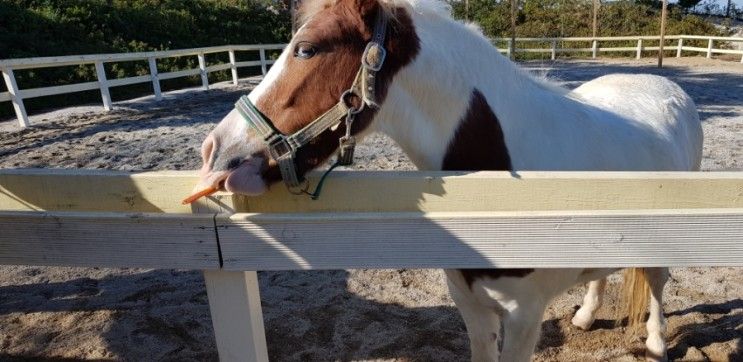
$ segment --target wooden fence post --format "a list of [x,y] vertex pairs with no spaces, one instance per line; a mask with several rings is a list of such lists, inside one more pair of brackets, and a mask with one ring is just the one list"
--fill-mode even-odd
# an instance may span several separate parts
[[11,101],[13,105],[15,112],[21,128],[27,128],[30,124],[29,119],[21,96],[15,79],[13,70],[10,68],[3,68],[2,71],[3,76],[6,86],[11,97]]
[[112,110],[112,102],[106,75],[104,65],[102,61],[96,61],[95,64],[96,73],[104,108],[107,112],[108,111]]
[[151,79],[153,87],[155,98],[158,101],[162,100],[162,95],[160,86],[158,73],[156,61],[156,57],[148,57],[149,66]]
[[711,37],[708,42],[707,52],[706,56],[707,58],[711,58],[712,54],[713,43],[713,39]]
[[665,36],[666,21],[667,13],[667,6],[668,0],[663,0],[662,2],[661,21],[660,25],[659,46],[658,58],[657,63],[659,68],[662,68],[663,64]]
[[264,326],[257,277],[257,272],[235,272],[208,270],[204,274],[212,320],[220,361],[268,361]]
[[552,40],[551,45],[551,60],[556,60],[557,45],[557,41],[556,40]]
[[683,44],[683,37],[679,37],[677,48],[677,50],[676,57],[679,58],[682,56]]
[[509,55],[511,60],[515,60],[516,56],[516,20],[517,14],[518,0],[511,0],[510,5],[510,12],[511,18],[510,31],[511,41],[509,45],[509,50],[510,48]]
[[261,66],[261,70],[263,75],[265,76],[267,72],[266,54],[264,48],[260,48],[259,51]]
[[596,58],[597,57],[598,47],[598,41],[594,39],[592,42],[592,58]]
[[506,52],[507,56],[511,59],[513,59],[513,51],[514,53],[513,44],[514,42],[510,39],[508,39],[507,42],[507,48]]
[[637,42],[636,59],[641,59],[642,55],[643,45],[643,39],[641,38],[639,38]]
[[208,90],[209,88],[208,78],[208,74],[206,70],[206,64],[205,57],[204,53],[199,53],[198,55],[198,59],[201,79],[202,81],[202,87],[204,90]]
[[236,60],[235,51],[233,50],[229,50],[229,59],[231,67],[231,73],[232,77],[233,85],[238,85],[238,76],[236,64]]

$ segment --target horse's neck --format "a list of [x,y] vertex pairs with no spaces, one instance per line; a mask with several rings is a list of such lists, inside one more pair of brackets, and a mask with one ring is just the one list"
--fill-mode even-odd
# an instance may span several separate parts
[[[417,28],[426,30],[418,33],[422,45],[420,53],[414,62],[400,72],[393,82],[377,123],[378,129],[392,137],[408,154],[419,169],[435,170],[441,169],[450,144],[461,128],[466,116],[483,117],[482,111],[472,115],[473,100],[477,92],[497,117],[489,117],[486,122],[498,122],[510,147],[515,142],[520,142],[524,135],[544,127],[543,122],[550,122],[548,115],[570,106],[569,102],[558,92],[532,78],[503,56],[483,38],[460,24],[418,18],[416,22]],[[473,137],[469,141],[484,143],[467,149],[488,152],[499,152],[494,140],[483,137]],[[482,158],[482,154],[462,155],[466,158],[478,157]],[[483,169],[497,169],[495,163],[490,167],[484,165]]]

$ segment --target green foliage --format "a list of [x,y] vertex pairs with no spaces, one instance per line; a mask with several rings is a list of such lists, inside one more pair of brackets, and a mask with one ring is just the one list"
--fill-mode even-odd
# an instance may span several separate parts
[[[593,4],[592,0],[521,0],[518,11],[516,33],[520,37],[563,37],[590,36],[592,31],[592,14]],[[658,0],[620,0],[609,2],[603,2],[599,12],[599,36],[640,35],[654,35],[659,33],[660,13]],[[470,20],[478,23],[489,37],[510,37],[510,0],[470,0],[469,10]],[[670,7],[667,26],[667,34],[697,34],[718,35],[719,31],[711,24],[696,16],[682,14],[677,7]],[[455,17],[465,19],[465,1],[456,0],[450,2],[453,8]]]
[[[280,43],[288,40],[290,32],[289,13],[278,3],[270,1],[228,0],[0,0],[0,58],[13,58],[162,50],[214,46],[230,44]],[[95,80],[95,70],[89,66],[81,66],[15,72],[20,88],[30,88]],[[148,74],[147,62],[128,62],[106,65],[109,78]],[[90,102],[96,99],[95,91],[66,97],[57,96],[49,99],[31,99],[28,103],[31,109],[52,105],[56,102],[73,100]],[[160,59],[158,66],[162,73],[196,66],[196,59]],[[142,87],[133,86],[115,89],[115,93],[124,98],[152,91]],[[0,110],[0,116],[8,115],[10,107],[5,102]],[[220,79],[227,77],[226,72],[215,76]],[[210,62],[225,61],[221,58],[213,58]],[[186,79],[179,83],[197,82]]]
[[288,15],[286,11],[270,11],[264,6],[246,1],[228,0],[1,0],[0,5],[0,53],[5,58],[91,53],[136,51],[187,48],[228,44],[244,44],[287,40],[289,32]]

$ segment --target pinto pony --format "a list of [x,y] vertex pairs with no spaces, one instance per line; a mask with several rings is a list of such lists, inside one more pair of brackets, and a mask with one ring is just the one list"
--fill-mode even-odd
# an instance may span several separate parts
[[[394,138],[420,170],[590,170],[680,171],[699,170],[703,134],[693,100],[676,84],[662,77],[647,75],[609,75],[590,81],[571,91],[532,77],[500,54],[475,26],[453,20],[445,3],[429,0],[308,0],[302,7],[298,32],[259,85],[224,118],[202,144],[201,188],[221,188],[238,194],[257,195],[282,179],[292,188],[301,187],[302,174],[317,167],[339,149],[345,162],[352,160],[354,139],[375,130]],[[589,283],[588,292],[571,323],[584,330],[590,327],[602,302],[606,276],[617,269],[464,269],[446,271],[450,292],[467,325],[473,361],[529,361],[536,344],[545,307],[551,299],[577,283]],[[649,299],[647,360],[666,360],[665,323],[662,311],[662,291],[668,277],[668,268],[628,269],[625,281],[631,322],[641,322]]]

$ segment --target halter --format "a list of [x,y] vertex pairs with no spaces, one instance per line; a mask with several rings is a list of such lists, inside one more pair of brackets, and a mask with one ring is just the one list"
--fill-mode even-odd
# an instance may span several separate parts
[[[367,105],[374,108],[379,108],[376,97],[376,76],[383,64],[386,56],[384,45],[388,20],[385,11],[380,9],[377,15],[372,39],[368,42],[362,56],[360,68],[351,87],[342,94],[338,102],[327,111],[303,128],[290,135],[285,135],[278,131],[271,121],[261,113],[247,96],[242,96],[236,104],[236,108],[245,120],[263,140],[269,151],[270,156],[277,162],[284,182],[289,189],[303,191],[296,169],[296,152],[328,129],[336,129],[345,117],[345,135],[339,138],[340,149],[336,165],[352,165],[355,146],[355,138],[351,134],[351,127],[356,117]],[[350,99],[355,96],[360,98],[361,102],[358,107],[354,106]]]

